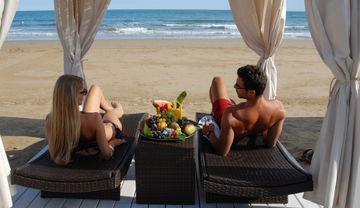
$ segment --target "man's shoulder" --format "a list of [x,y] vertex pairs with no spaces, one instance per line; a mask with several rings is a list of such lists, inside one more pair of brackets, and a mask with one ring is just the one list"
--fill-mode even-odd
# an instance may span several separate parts
[[283,105],[281,101],[277,99],[272,99],[274,100],[266,100],[268,104],[269,104],[276,107],[281,108],[283,108]]
[[270,108],[271,106],[273,116],[280,119],[284,118],[286,113],[283,105],[281,101],[274,99],[276,100],[270,100],[269,103],[271,105]]
[[225,120],[230,123],[236,122],[243,122],[244,118],[246,118],[246,115],[245,115],[247,111],[246,108],[243,107],[243,104],[239,103],[241,104],[239,104],[226,108],[224,112],[223,117],[225,117]]

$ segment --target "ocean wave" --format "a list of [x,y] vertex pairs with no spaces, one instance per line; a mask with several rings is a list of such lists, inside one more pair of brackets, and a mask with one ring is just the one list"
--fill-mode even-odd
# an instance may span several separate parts
[[134,34],[143,33],[147,33],[152,30],[147,28],[141,27],[130,27],[122,28],[112,27],[108,27],[103,31],[106,33],[113,33]]
[[160,37],[163,36],[182,36],[180,37],[191,35],[205,36],[210,35],[237,35],[240,33],[236,30],[232,31],[218,30],[208,31],[210,30],[164,30],[166,29],[155,30],[147,28],[141,28],[143,27],[139,28],[112,28],[109,30],[101,31],[99,32],[104,34],[123,35],[156,35]]
[[311,38],[311,36],[310,32],[300,33],[291,33],[285,32],[283,36],[284,38],[295,39],[301,38],[300,39],[304,38],[308,39],[306,38]]
[[297,29],[308,30],[308,26],[302,25],[292,25],[286,26],[285,24],[285,29]]
[[237,30],[237,29],[236,25],[232,24],[234,25],[228,24],[203,24],[199,25],[199,27],[213,29],[217,29],[232,30]]
[[45,37],[58,36],[57,32],[42,32],[26,31],[17,30],[13,31],[15,30],[10,30],[8,34],[10,36],[19,36],[26,37],[30,36],[30,37],[32,36]]
[[118,30],[118,28],[109,26],[107,28],[106,26],[104,30],[107,32],[117,32]]
[[171,23],[167,23],[165,24],[160,24],[160,26],[171,27],[185,27],[190,25],[188,24],[183,24]]
[[207,23],[211,24],[212,23],[216,24],[227,23],[231,23],[227,20],[217,19],[191,19],[187,20],[175,20],[174,22],[182,24],[190,24],[203,23]]
[[[142,27],[129,28],[125,28],[107,27],[107,28],[98,32],[98,37],[103,39],[110,38],[135,38],[158,38],[181,39],[185,39],[194,38],[199,39],[203,38],[208,39],[237,38],[241,36],[237,29],[229,30],[206,30],[202,29],[194,30],[174,30],[160,29],[156,30]],[[57,31],[46,31],[42,32],[38,31],[25,31],[18,29],[10,29],[8,36],[9,39],[23,40],[30,39],[58,39]],[[283,36],[286,39],[306,39],[311,38],[310,32],[285,32]]]

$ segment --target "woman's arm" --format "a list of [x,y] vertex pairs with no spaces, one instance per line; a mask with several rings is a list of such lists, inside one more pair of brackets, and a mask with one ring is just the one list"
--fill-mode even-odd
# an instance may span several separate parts
[[94,122],[95,122],[96,130],[95,128],[96,134],[96,141],[101,152],[105,159],[109,159],[112,157],[113,153],[114,146],[111,146],[106,138],[105,130],[102,118],[101,118],[100,114],[97,114]]
[[109,159],[112,157],[114,150],[115,147],[124,143],[126,143],[126,140],[122,139],[111,139],[109,142],[106,138],[105,127],[103,121],[103,120],[99,114],[97,114],[96,119],[96,140],[100,150],[105,159]]

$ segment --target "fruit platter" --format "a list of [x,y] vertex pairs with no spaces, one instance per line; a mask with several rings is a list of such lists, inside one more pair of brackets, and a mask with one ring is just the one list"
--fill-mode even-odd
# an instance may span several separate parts
[[186,91],[183,91],[173,102],[164,100],[153,100],[152,104],[156,110],[156,115],[151,115],[143,121],[141,132],[142,136],[146,138],[151,140],[162,141],[184,141],[188,138],[192,137],[195,133],[197,129],[196,123],[190,120],[183,116],[183,108],[182,104],[187,95]]

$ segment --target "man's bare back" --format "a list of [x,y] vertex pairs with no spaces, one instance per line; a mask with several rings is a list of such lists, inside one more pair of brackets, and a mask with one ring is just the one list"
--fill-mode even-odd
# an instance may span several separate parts
[[262,135],[264,139],[265,144],[271,147],[275,145],[278,138],[272,134],[270,135],[268,134],[269,130],[272,131],[281,131],[281,129],[276,130],[276,126],[279,122],[283,122],[285,117],[285,112],[282,105],[280,101],[275,100],[269,101],[262,98],[255,104],[251,105],[247,103],[241,103],[233,106],[226,109],[223,116],[224,118],[224,124],[222,123],[221,125],[229,125],[234,132],[234,138],[243,138],[247,136],[256,135]]

